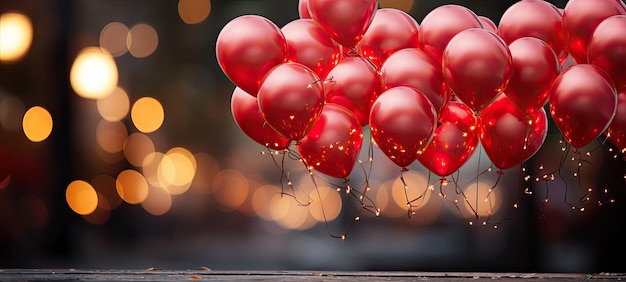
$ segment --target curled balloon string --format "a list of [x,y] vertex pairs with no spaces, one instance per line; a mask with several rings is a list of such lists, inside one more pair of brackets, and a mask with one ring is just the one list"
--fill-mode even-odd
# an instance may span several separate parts
[[[287,156],[291,159],[298,159],[297,154],[288,148],[286,148],[281,151],[274,151],[267,147],[266,148],[267,152],[263,151],[260,153],[264,155],[268,154],[272,157],[273,162],[280,172],[280,176],[279,181],[281,190],[280,193],[281,197],[286,196],[293,198],[299,206],[307,206],[311,203],[310,199],[305,202],[301,201],[299,197],[296,194],[296,190],[291,180],[290,176],[291,172],[285,169],[285,161]],[[290,192],[288,192],[285,185],[289,188]],[[280,154],[280,158],[278,161],[277,158]]]
[[407,211],[408,217],[409,218],[416,214],[415,210],[422,206],[420,205],[414,205],[414,203],[420,200],[422,200],[421,201],[423,205],[425,200],[426,200],[425,196],[426,194],[429,190],[430,176],[430,172],[429,174],[428,183],[427,181],[426,187],[423,192],[413,199],[409,199],[408,190],[410,188],[405,180],[404,175],[405,169],[404,167],[401,171],[400,175],[400,179],[403,185],[404,192],[408,209]]

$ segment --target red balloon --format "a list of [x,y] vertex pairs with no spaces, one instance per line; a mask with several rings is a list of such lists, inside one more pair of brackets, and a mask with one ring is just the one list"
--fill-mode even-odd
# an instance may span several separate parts
[[499,24],[498,33],[505,42],[509,44],[518,39],[524,37],[534,37],[542,40],[550,46],[561,63],[567,58],[562,28],[562,14],[560,10],[548,1],[540,0],[523,0],[511,5],[502,15]]
[[301,64],[292,62],[288,62],[279,65],[271,69],[264,78],[258,93],[258,100],[259,108],[265,120],[273,128],[280,134],[291,140],[301,140],[311,128],[321,113],[324,102],[324,93],[319,79],[315,73],[307,67]]
[[500,37],[487,29],[477,28],[472,28],[460,32],[451,39],[444,51],[442,59],[443,76],[446,83],[458,98],[469,106],[475,112],[479,112],[492,102],[498,94],[502,92],[506,87],[510,78],[512,69],[512,61],[511,54],[507,46]]
[[297,19],[286,24],[281,30],[287,42],[288,53],[287,57],[289,61],[300,63],[310,68],[320,77],[325,77],[330,70],[338,63],[342,55],[342,50],[340,45],[333,41],[321,27],[311,19]]
[[407,167],[416,159],[416,155],[427,146],[433,136],[437,121],[435,109],[425,96],[421,92],[414,88],[406,86],[397,86],[384,91],[374,103],[371,110],[370,117],[370,126],[371,134],[376,144],[387,157],[394,163],[403,168]]
[[626,52],[623,50],[626,50],[626,15],[617,15],[606,18],[599,24],[593,33],[589,42],[588,53],[589,63],[599,66],[608,73],[615,85],[616,89],[620,89],[626,86]]
[[588,64],[588,58],[587,49],[590,37],[598,25],[605,19],[611,16],[626,14],[626,9],[621,1],[611,0],[569,0],[565,6],[562,18],[562,25],[565,43],[568,51],[578,64]]
[[498,28],[496,24],[489,18],[484,16],[478,16],[479,19],[483,27],[484,28],[491,31],[495,33],[498,33]]
[[279,28],[271,21],[263,17],[255,15],[243,15],[232,20],[224,26],[217,37],[216,48],[216,54],[218,63],[225,74],[234,84],[253,96],[256,96],[263,78],[266,73],[273,67],[286,61],[287,47],[285,39]]
[[312,18],[336,41],[345,48],[350,49],[356,46],[361,39],[374,18],[378,5],[378,0],[308,0],[308,11]]
[[433,105],[438,113],[441,114],[450,97],[446,86],[443,80],[443,76],[440,64],[433,58],[421,49],[413,48],[408,48],[397,51],[393,54],[385,61],[380,69],[380,73],[383,91],[398,86],[410,86],[415,88],[422,92],[429,100]]
[[626,88],[623,88],[618,94],[618,103],[616,113],[608,128],[608,139],[622,151],[622,153],[626,153],[623,151],[626,150]]
[[392,8],[382,8],[377,11],[372,22],[357,46],[357,51],[364,57],[369,59],[378,69],[391,54],[401,49],[408,48],[418,48],[418,31],[419,25],[411,16],[404,11]]
[[549,45],[542,40],[535,37],[522,37],[512,42],[509,46],[512,58],[512,74],[506,89],[504,90],[506,95],[519,111],[526,115],[530,115],[540,109],[548,102],[549,92],[553,82],[562,70],[558,59]]
[[505,95],[499,95],[497,99],[485,109],[478,119],[478,128],[480,141],[486,153],[495,166],[500,169],[507,169],[520,164],[532,157],[542,146],[547,135],[547,115],[543,107],[529,116],[525,115],[518,111]]
[[282,136],[266,123],[259,109],[258,105],[257,98],[244,91],[239,87],[235,87],[231,99],[231,111],[234,119],[239,128],[248,136],[253,140],[262,145],[275,150],[281,150],[287,148],[292,141]]
[[477,123],[476,118],[470,108],[465,104],[458,102],[450,102],[446,107],[441,115],[440,121],[441,125],[436,128],[433,138],[421,154],[417,154],[417,159],[421,164],[432,172],[440,176],[444,177],[451,174],[456,171],[464,164],[472,154],[478,144],[478,132],[476,128]]
[[325,102],[339,104],[351,110],[355,115],[363,127],[369,124],[369,115],[372,104],[381,93],[381,85],[380,76],[374,67],[367,59],[360,57],[345,57],[331,70],[325,80],[330,81]]
[[299,16],[302,19],[309,19],[311,18],[310,14],[308,10],[308,0],[299,0],[298,8]]
[[363,135],[362,128],[357,119],[350,110],[342,106],[334,104],[326,104],[323,109],[321,115],[306,136],[297,142],[297,148],[307,167],[330,176],[338,178],[345,178],[350,174],[357,159],[362,143]]
[[555,123],[568,142],[577,149],[587,145],[605,131],[608,127],[615,114],[617,105],[617,93],[612,83],[607,81],[608,75],[597,66],[589,64],[576,64],[566,69],[556,78],[550,91],[549,104],[550,111]]
[[422,21],[420,26],[418,42],[419,42],[419,48],[423,50],[440,62],[443,53],[449,41],[458,33],[466,29],[473,28],[483,28],[482,23],[476,14],[467,8],[459,5],[451,4],[447,4],[438,7],[429,12]]

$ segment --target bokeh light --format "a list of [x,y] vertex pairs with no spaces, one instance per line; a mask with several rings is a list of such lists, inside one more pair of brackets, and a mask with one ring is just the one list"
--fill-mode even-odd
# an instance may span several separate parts
[[146,57],[150,55],[157,49],[158,43],[158,34],[154,28],[150,25],[145,23],[140,23],[133,26],[129,31],[126,39],[126,43],[128,50],[132,56],[138,58],[142,58]]
[[432,193],[428,188],[429,185],[425,177],[420,173],[416,171],[409,171],[404,173],[403,178],[404,178],[404,182],[399,178],[395,179],[392,185],[392,196],[393,202],[399,207],[403,207],[406,211],[408,208],[408,202],[410,202],[413,210],[419,209],[425,205],[429,200]]
[[109,122],[105,120],[101,120],[98,124],[96,128],[96,139],[99,146],[105,151],[110,153],[114,153],[122,151],[127,137],[128,136],[126,126],[121,122]]
[[22,130],[22,121],[24,114],[26,111],[25,105],[19,97],[11,95],[0,97],[0,124],[5,130],[14,132]]
[[216,158],[209,154],[203,152],[194,154],[196,161],[197,165],[196,174],[192,182],[191,188],[195,193],[202,194],[207,194],[211,193],[212,182],[215,176],[221,170],[220,165]]
[[502,199],[499,190],[492,189],[492,186],[483,182],[479,182],[477,183],[473,183],[469,185],[464,189],[464,193],[467,200],[464,203],[466,210],[473,216],[485,217],[492,216],[500,210]]
[[48,111],[44,108],[40,106],[34,106],[27,111],[24,115],[22,123],[23,130],[27,138],[33,142],[40,142],[48,138],[52,131],[53,126],[53,122],[52,117]]
[[120,87],[116,87],[116,89],[109,95],[105,97],[97,99],[97,108],[99,113],[102,117],[104,119],[111,122],[120,121],[128,115],[130,107],[130,101],[129,97],[127,93],[124,89]]
[[213,195],[220,205],[223,210],[228,211],[236,210],[238,208],[246,201],[249,191],[249,183],[247,179],[240,171],[233,169],[224,169],[215,176],[213,183]]
[[266,185],[262,185],[258,187],[254,191],[251,198],[251,205],[256,215],[263,219],[268,221],[272,221],[273,219],[272,215],[270,214],[269,205],[270,202],[274,196],[280,194],[280,188],[277,186],[268,184]]
[[14,63],[23,58],[30,48],[33,36],[33,27],[30,19],[24,14],[17,12],[9,12],[0,14],[0,63]]
[[339,215],[342,209],[342,202],[341,198],[339,194],[336,190],[324,185],[320,185],[314,190],[310,192],[309,197],[312,201],[309,206],[309,211],[312,217],[316,220],[320,222],[331,221],[335,220]]
[[88,183],[82,180],[74,180],[67,186],[66,191],[66,200],[71,209],[76,213],[82,215],[86,215],[91,213],[95,210],[98,205],[98,196],[94,188]]
[[168,191],[162,188],[149,185],[149,192],[145,200],[141,202],[141,205],[146,211],[152,215],[159,216],[167,213],[171,209],[172,205],[172,197]]
[[91,99],[97,99],[105,97],[113,92],[117,86],[118,80],[118,69],[113,57],[105,50],[99,47],[86,47],[79,52],[71,67],[70,74],[70,82],[73,89],[80,97]]
[[178,12],[181,19],[187,24],[197,24],[205,20],[209,15],[211,11],[211,0],[179,0],[178,5]]
[[135,170],[128,169],[119,173],[116,179],[116,185],[117,191],[120,197],[126,202],[130,204],[139,204],[147,198],[149,190],[148,189],[148,185],[144,177],[140,173]]
[[144,133],[150,133],[155,131],[160,128],[164,120],[164,111],[162,106],[160,102],[156,99],[152,97],[143,97],[135,101],[131,109],[131,118],[133,123],[138,130]]
[[194,155],[187,149],[180,147],[175,147],[166,152],[159,164],[157,177],[158,177],[160,183],[167,183],[166,189],[173,195],[181,194],[187,191],[191,185],[191,184],[196,173],[197,165]]
[[379,0],[379,4],[381,8],[393,8],[401,10],[408,13],[412,8],[414,4],[414,0]]
[[100,47],[106,49],[112,56],[117,57],[123,55],[128,51],[126,42],[129,31],[129,28],[125,24],[118,22],[111,22],[104,27],[100,32],[99,43]]
[[141,167],[146,161],[145,157],[155,152],[155,146],[152,140],[146,135],[142,133],[135,132],[129,135],[125,142],[123,151],[126,158],[129,163],[136,167]]

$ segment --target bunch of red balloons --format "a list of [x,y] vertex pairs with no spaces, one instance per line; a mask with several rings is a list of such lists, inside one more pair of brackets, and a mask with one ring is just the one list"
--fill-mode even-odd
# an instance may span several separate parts
[[495,166],[501,170],[511,168],[529,159],[540,149],[547,135],[548,119],[545,106],[565,139],[575,148],[582,148],[604,133],[620,149],[626,148],[626,6],[619,0],[570,0],[562,10],[543,0],[522,0],[509,7],[502,16],[498,24],[460,5],[443,5],[429,12],[420,24],[406,12],[391,8],[378,8],[378,0],[299,0],[299,17],[281,28],[260,15],[246,15],[235,18],[225,25],[217,38],[216,51],[219,64],[225,74],[236,86],[232,95],[231,108],[234,119],[242,131],[255,141],[274,150],[284,150],[294,143],[308,168],[332,177],[345,178],[352,172],[363,142],[363,127],[369,126],[374,142],[389,159],[403,169],[417,161],[437,175],[445,177],[460,169],[480,143]]

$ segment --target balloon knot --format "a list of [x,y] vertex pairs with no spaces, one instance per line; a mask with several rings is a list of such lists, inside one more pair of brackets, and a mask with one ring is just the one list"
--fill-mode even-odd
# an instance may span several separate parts
[[356,49],[356,47],[353,47],[349,49],[345,54],[346,56],[351,57],[358,57],[359,55],[359,54]]
[[404,172],[406,172],[410,170],[406,167],[403,167],[401,171]]
[[496,172],[501,175],[505,174],[503,173],[505,172],[501,169],[498,169]]
[[350,178],[346,177],[343,179],[343,182],[344,184],[349,182],[350,180]]

